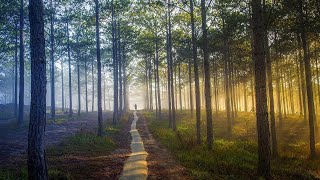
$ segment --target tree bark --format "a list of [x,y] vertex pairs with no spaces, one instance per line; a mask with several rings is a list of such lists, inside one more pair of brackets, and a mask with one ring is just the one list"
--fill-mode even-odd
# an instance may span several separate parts
[[14,117],[17,118],[18,118],[18,21],[17,21],[15,29],[15,56],[14,54],[15,64],[14,71],[15,75],[13,76],[15,76],[14,85]]
[[210,80],[210,70],[209,57],[207,31],[206,8],[205,4],[205,0],[201,0],[201,11],[202,21],[203,41],[204,63],[205,84],[206,107],[207,125],[207,145],[209,150],[212,149],[213,138],[213,134],[212,115],[211,92],[210,87],[211,89]]
[[29,8],[30,30],[30,38],[31,60],[31,96],[30,119],[28,139],[28,178],[31,180],[35,179],[36,180],[44,180],[48,179],[48,172],[46,160],[45,145],[44,137],[45,139],[46,115],[46,70],[45,47],[44,20],[44,8],[42,0],[29,0]]
[[55,68],[54,51],[54,10],[52,0],[50,0],[51,11],[50,14],[50,51],[51,69],[51,84],[50,82],[51,88],[51,117],[54,118],[55,118]]
[[20,71],[19,88],[19,111],[18,122],[18,126],[20,127],[23,125],[24,121],[24,0],[20,0],[20,40],[20,53],[19,60],[20,68],[19,73]]
[[196,120],[197,138],[197,144],[200,144],[201,142],[201,128],[200,115],[201,117],[200,110],[200,97],[199,72],[197,56],[196,36],[195,31],[194,12],[194,7],[193,0],[190,0],[190,13],[191,21],[192,39],[192,45],[193,63],[194,69],[195,87],[195,91],[196,109]]
[[78,116],[80,116],[81,110],[81,94],[80,79],[80,64],[79,49],[80,45],[79,47],[78,35],[76,38],[76,43],[78,46],[76,52],[77,50],[77,79],[78,95]]
[[73,115],[72,104],[72,87],[71,70],[71,62],[70,43],[69,26],[69,17],[66,18],[68,18],[67,21],[67,43],[68,59],[68,65],[69,73],[68,71],[69,75],[69,116],[72,116]]
[[312,79],[311,70],[310,59],[308,53],[307,46],[307,39],[305,29],[305,23],[306,23],[303,10],[303,1],[299,0],[299,17],[300,29],[302,44],[304,56],[303,56],[305,71],[305,75],[307,94],[307,101],[308,107],[309,123],[310,143],[310,155],[311,159],[316,159],[315,140],[315,124],[316,122],[313,98],[313,93],[312,84],[311,77]]
[[304,67],[304,63],[303,61],[301,49],[302,49],[301,40],[301,35],[298,34],[297,36],[298,46],[298,55],[299,59],[300,73],[302,94],[302,102],[303,108],[304,122],[307,123],[307,115],[306,95],[306,85],[305,78]]
[[265,31],[264,37],[265,43],[266,59],[267,77],[268,75],[267,82],[268,86],[270,113],[269,111],[270,117],[271,129],[272,147],[272,152],[273,158],[279,157],[278,156],[278,149],[276,131],[275,115],[274,106],[274,97],[273,93],[272,76],[272,72],[271,68],[272,64],[270,57],[270,52],[268,40],[268,36],[267,31]]
[[88,84],[87,69],[87,58],[85,58],[85,97],[86,109],[86,113],[88,113]]
[[102,136],[103,134],[102,109],[102,89],[101,84],[102,80],[101,75],[101,64],[100,45],[100,35],[99,12],[99,1],[97,0],[95,0],[95,9],[96,27],[96,41],[97,55],[97,59],[98,77],[98,83],[97,81],[98,89],[98,128],[98,136]]
[[254,43],[253,56],[255,67],[255,83],[256,105],[257,131],[258,137],[258,154],[259,158],[258,163],[258,176],[261,176],[266,179],[271,179],[270,160],[270,154],[271,156],[270,147],[270,137],[268,117],[267,99],[266,86],[266,65],[265,60],[264,37],[264,22],[263,13],[260,0],[252,0],[252,6],[253,30],[253,37]]

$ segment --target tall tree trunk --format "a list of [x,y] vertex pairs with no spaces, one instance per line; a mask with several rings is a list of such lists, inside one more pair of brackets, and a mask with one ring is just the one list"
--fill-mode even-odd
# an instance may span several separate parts
[[63,64],[63,60],[61,60],[61,84],[62,90],[61,88],[62,94],[61,92],[62,97],[61,95],[62,99],[62,110],[64,113],[65,109],[65,105],[64,90],[64,69],[63,71],[64,67]]
[[92,83],[92,113],[94,110],[94,104],[95,100],[94,102],[95,98],[95,85],[94,81],[95,83],[94,78],[94,59],[92,59],[91,64],[91,69]]
[[73,115],[72,104],[72,87],[71,70],[71,57],[70,52],[71,54],[70,49],[70,43],[69,26],[69,18],[68,16],[67,23],[67,42],[68,58],[68,65],[69,73],[68,71],[69,75],[69,116],[72,116]]
[[85,58],[85,97],[86,109],[86,113],[88,113],[88,86],[87,71],[87,58]]
[[207,145],[209,150],[212,149],[213,138],[213,134],[212,115],[212,111],[211,96],[211,92],[210,87],[211,89],[210,80],[210,71],[209,56],[207,30],[207,18],[206,11],[205,0],[201,0],[201,11],[202,21],[203,41],[204,63],[205,85],[206,106],[207,126]]
[[182,113],[182,99],[181,84],[181,63],[179,63],[178,68],[178,80],[179,94],[180,106],[180,110]]
[[123,58],[123,66],[122,64],[123,70],[123,90],[124,106],[124,112],[127,112],[129,109],[128,94],[127,87],[128,89],[127,80],[127,75],[126,71],[127,65],[127,61],[125,49],[126,46],[124,42],[122,46]]
[[54,10],[52,0],[50,0],[51,11],[50,14],[50,51],[51,69],[51,84],[50,82],[51,88],[51,117],[54,118],[55,118],[55,69],[54,52]]
[[122,48],[121,47],[121,38],[120,23],[121,23],[119,18],[118,25],[118,29],[117,27],[118,35],[118,61],[119,69],[118,67],[119,71],[119,111],[120,117],[122,116],[123,106],[123,86],[122,82],[123,84],[122,77],[122,61],[121,52]]
[[102,109],[102,95],[101,84],[102,80],[101,75],[101,64],[100,45],[100,35],[99,12],[99,4],[98,0],[95,0],[95,9],[96,27],[96,41],[97,55],[97,59],[98,77],[98,83],[97,81],[98,89],[98,110],[98,136],[102,136],[103,134]]
[[[265,46],[266,56],[265,55],[266,60],[267,76],[267,82],[268,88],[270,112],[269,111],[270,117],[271,129],[272,147],[272,152],[273,158],[279,157],[278,156],[278,149],[276,131],[275,115],[274,106],[274,97],[273,93],[272,74],[272,63],[270,57],[270,52],[268,40],[268,33],[269,32],[265,31],[264,37],[265,43],[264,41]],[[266,13],[265,7],[265,3],[264,6],[264,13]]]
[[244,111],[247,112],[248,112],[247,107],[247,94],[246,81],[243,82],[243,86],[244,100]]
[[18,21],[16,22],[15,33],[15,52],[14,57],[15,61],[14,74],[15,72],[14,78],[15,76],[14,83],[14,117],[17,118],[18,118]]
[[301,97],[302,99],[301,95],[302,97],[301,92],[301,86],[300,81],[301,83],[300,76],[299,65],[298,60],[299,62],[297,55],[295,59],[296,61],[296,66],[297,80],[298,88],[299,104],[300,116],[302,116],[303,110],[302,105],[302,101]]
[[113,92],[114,90],[114,99],[113,116],[113,125],[116,125],[118,120],[118,71],[117,56],[116,49],[117,51],[116,42],[116,27],[115,12],[114,1],[112,0],[112,31],[113,53],[113,67],[114,87]]
[[158,107],[159,111],[158,109],[159,116],[158,116],[161,121],[161,114],[162,116],[161,112],[162,106],[161,108],[161,103],[160,88],[160,84],[159,69],[159,54],[158,39],[156,39],[155,47],[156,49],[156,73],[157,79],[158,93],[157,91],[158,97]]
[[266,86],[266,65],[265,60],[264,37],[264,22],[263,13],[260,0],[252,0],[252,6],[253,30],[253,36],[254,44],[253,55],[255,67],[255,83],[256,105],[257,128],[258,140],[258,154],[259,158],[258,165],[258,176],[261,176],[266,179],[271,179],[270,160],[270,154],[271,156],[270,147],[270,137],[268,117],[267,99]]
[[276,64],[276,86],[277,100],[277,104],[279,116],[279,126],[281,129],[282,125],[282,120],[283,122],[282,115],[281,98],[280,89],[280,74],[279,76],[280,72],[279,73],[280,69],[279,62],[280,61],[278,53],[278,48],[277,35],[275,32],[275,42]]
[[304,56],[303,57],[306,77],[305,78],[306,82],[307,96],[308,111],[309,119],[309,123],[310,143],[310,153],[311,159],[315,159],[316,155],[315,144],[315,124],[313,123],[316,123],[315,116],[314,106],[313,97],[312,80],[311,82],[312,75],[311,77],[311,70],[310,59],[308,53],[307,46],[307,39],[305,31],[305,25],[306,21],[304,16],[305,16],[304,12],[303,11],[303,1],[299,0],[299,11],[300,29],[302,44]]
[[228,44],[225,29],[225,22],[224,17],[222,17],[223,25],[223,34],[224,38],[223,43],[223,51],[224,67],[225,85],[225,104],[227,116],[227,130],[228,136],[231,136],[232,132],[232,127],[230,107],[229,87],[229,79],[228,74],[229,76],[228,69],[228,62],[229,58],[227,54],[227,48]]
[[196,120],[197,138],[197,144],[200,144],[201,142],[201,124],[200,120],[201,116],[200,111],[200,97],[199,72],[197,56],[196,35],[195,32],[194,9],[194,5],[193,0],[190,0],[190,13],[191,21],[192,39],[192,43],[193,65],[194,69],[195,87],[195,91],[196,109]]
[[77,53],[77,79],[78,95],[78,116],[80,116],[81,112],[81,94],[80,79],[80,63],[79,50],[80,44],[79,46],[78,35],[76,38],[76,42],[78,46],[76,51]]
[[19,28],[20,32],[20,54],[19,58],[20,68],[19,73],[20,71],[19,93],[19,113],[18,122],[18,126],[22,127],[24,120],[24,0],[20,0],[20,24]]
[[42,0],[29,0],[29,8],[30,30],[30,39],[31,61],[31,95],[30,118],[29,130],[28,139],[28,179],[35,179],[48,180],[48,172],[46,160],[45,146],[45,142],[44,140],[45,136],[46,118],[46,68],[45,45],[44,22],[44,8]]
[[172,45],[172,36],[171,31],[172,27],[171,22],[171,0],[168,0],[168,43],[169,49],[168,47],[169,52],[170,70],[171,81],[170,82],[171,86],[170,90],[171,88],[171,100],[172,118],[172,125],[173,131],[176,131],[176,123],[175,106],[175,93],[174,89],[173,72],[173,62]]
[[169,128],[172,128],[172,119],[171,102],[171,85],[170,87],[171,78],[170,73],[171,75],[170,60],[169,43],[169,28],[168,17],[169,7],[168,5],[168,10],[166,14],[166,48],[167,68],[168,69],[167,76],[167,87],[168,91],[167,93],[168,97],[168,101],[169,117]]
[[301,49],[302,49],[301,40],[301,35],[298,34],[297,36],[298,42],[298,53],[300,69],[300,73],[302,94],[303,113],[304,115],[304,122],[307,123],[307,115],[306,95],[306,85],[305,78],[304,67],[304,63],[303,61]]

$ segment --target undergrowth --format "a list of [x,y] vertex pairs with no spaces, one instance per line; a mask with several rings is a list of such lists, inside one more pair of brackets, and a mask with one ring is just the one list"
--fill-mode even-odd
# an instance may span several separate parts
[[[234,124],[232,137],[227,137],[226,130],[225,118],[222,113],[214,117],[214,130],[215,138],[213,150],[209,151],[206,146],[206,133],[205,122],[201,120],[201,127],[202,143],[198,146],[196,139],[195,121],[188,112],[177,113],[177,131],[175,132],[168,128],[168,123],[167,116],[163,115],[163,120],[156,120],[154,113],[148,112],[143,112],[148,122],[151,131],[155,138],[157,139],[175,155],[182,165],[186,167],[194,179],[259,179],[256,176],[257,163],[258,161],[255,122],[253,113],[240,113]],[[288,127],[278,131],[280,141],[279,144],[280,157],[271,161],[272,171],[274,179],[313,179],[320,178],[320,161],[316,160],[312,161],[308,159],[308,144],[303,142],[309,142],[305,140],[305,134],[301,134],[301,127],[287,123]],[[296,124],[293,117],[288,117],[287,121]],[[291,134],[292,138],[288,138],[289,134],[285,133],[289,131],[299,131]],[[317,146],[319,152],[319,143]]]

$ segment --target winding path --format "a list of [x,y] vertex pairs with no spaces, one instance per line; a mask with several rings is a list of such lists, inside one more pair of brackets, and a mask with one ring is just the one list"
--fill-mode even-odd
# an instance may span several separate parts
[[120,180],[143,180],[147,179],[148,175],[147,161],[146,161],[148,154],[145,150],[141,137],[137,129],[136,130],[136,126],[138,119],[138,117],[136,111],[134,111],[134,119],[132,122],[131,127],[131,131],[130,131],[132,138],[131,145],[131,154],[127,161],[126,161],[124,166],[122,176],[121,174]]

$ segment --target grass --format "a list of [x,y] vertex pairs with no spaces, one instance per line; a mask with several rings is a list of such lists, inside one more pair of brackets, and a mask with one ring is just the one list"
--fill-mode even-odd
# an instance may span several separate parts
[[[177,131],[175,132],[168,128],[168,122],[165,114],[162,120],[156,120],[153,113],[149,112],[143,112],[149,124],[150,129],[154,136],[175,155],[182,165],[188,169],[192,177],[196,179],[259,179],[256,176],[256,169],[258,160],[255,124],[255,118],[253,113],[240,113],[234,124],[232,137],[227,137],[226,132],[226,119],[223,112],[219,113],[218,116],[214,116],[214,130],[215,138],[213,150],[209,151],[206,147],[205,141],[206,127],[206,123],[201,120],[201,126],[202,144],[197,146],[196,141],[195,121],[188,112],[184,111],[177,114]],[[279,149],[280,157],[271,161],[272,171],[274,179],[313,179],[320,178],[320,161],[316,160],[312,161],[308,159],[308,134],[307,129],[301,120],[295,116],[288,116],[285,120],[285,125],[281,130],[278,128]],[[318,153],[320,148],[319,142],[317,145]]]
[[[48,149],[47,152],[49,156],[62,155],[84,155],[91,156],[89,155],[99,154],[111,151],[112,150],[116,147],[116,144],[112,138],[112,137],[108,136],[98,137],[95,133],[89,132],[84,132],[84,131],[70,137],[65,140],[57,147],[53,147]],[[118,130],[116,129],[110,129],[110,128],[106,130],[106,133],[111,134]]]
[[[28,174],[27,169],[23,168],[25,169],[20,169],[20,170],[15,172],[13,171],[0,171],[0,179],[3,180],[23,180],[28,179]],[[71,174],[65,173],[56,169],[49,169],[48,172],[49,179],[54,180],[71,180],[75,179],[70,175]]]
[[[67,180],[74,179],[87,179],[91,172],[101,168],[100,164],[102,164],[101,157],[108,155],[115,149],[119,146],[115,139],[120,133],[124,123],[127,119],[129,115],[126,114],[119,124],[115,126],[108,124],[104,124],[106,128],[105,129],[103,137],[98,137],[96,132],[91,131],[83,130],[67,138],[61,143],[57,146],[49,147],[46,150],[46,155],[47,157],[49,170],[48,171],[49,175],[49,179],[55,179],[59,180],[63,179]],[[7,167],[2,170],[0,168],[0,180],[14,180],[19,179],[23,180],[28,178],[26,165],[22,165],[26,162],[25,159],[18,160],[24,163],[19,167]],[[61,121],[70,120],[67,118],[62,118]]]

